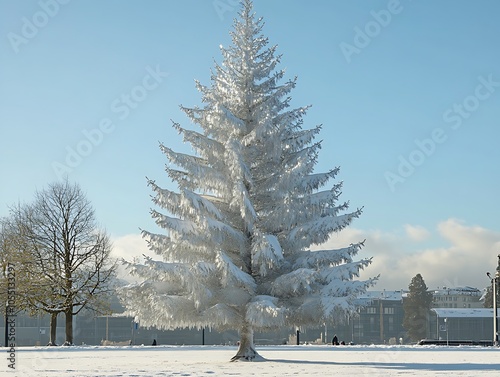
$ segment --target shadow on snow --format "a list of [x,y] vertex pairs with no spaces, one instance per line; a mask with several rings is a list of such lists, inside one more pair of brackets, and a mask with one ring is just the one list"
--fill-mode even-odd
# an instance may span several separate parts
[[346,362],[324,361],[298,360],[274,359],[264,358],[262,361],[293,364],[317,365],[344,366],[357,366],[381,369],[406,370],[446,371],[461,371],[500,370],[500,364],[460,363],[455,364],[437,363],[408,363],[386,362]]

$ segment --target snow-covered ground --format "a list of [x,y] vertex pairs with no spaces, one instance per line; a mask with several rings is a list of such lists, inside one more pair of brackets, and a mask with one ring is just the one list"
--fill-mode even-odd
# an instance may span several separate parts
[[265,361],[253,362],[228,362],[236,352],[236,347],[212,346],[173,346],[97,347],[89,347],[17,348],[15,354],[15,373],[8,365],[5,349],[1,358],[0,376],[16,375],[26,377],[94,377],[207,376],[334,376],[384,376],[496,376],[500,376],[500,349],[488,347],[384,346],[270,346],[257,347],[258,351]]

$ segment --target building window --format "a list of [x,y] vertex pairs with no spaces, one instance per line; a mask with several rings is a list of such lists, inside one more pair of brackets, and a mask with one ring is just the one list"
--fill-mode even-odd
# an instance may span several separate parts
[[376,307],[367,307],[367,314],[376,314]]
[[376,318],[372,317],[370,319],[370,331],[376,331],[375,323],[375,319]]
[[388,307],[384,308],[384,314],[394,314],[394,308],[392,307]]

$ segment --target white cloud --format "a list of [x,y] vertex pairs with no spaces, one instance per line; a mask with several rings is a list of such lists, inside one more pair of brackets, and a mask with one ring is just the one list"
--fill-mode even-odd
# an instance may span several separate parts
[[[113,248],[111,256],[120,260],[123,258],[127,261],[131,261],[135,258],[142,259],[143,255],[146,255],[159,260],[159,257],[149,250],[146,242],[140,234],[128,234],[128,235],[117,237],[112,237]],[[120,262],[118,270],[118,277],[127,280],[133,280]]]
[[[365,247],[359,254],[359,258],[373,257],[373,263],[361,273],[361,278],[365,279],[380,274],[380,279],[374,289],[386,289],[390,290],[407,289],[412,277],[420,273],[430,289],[445,286],[470,286],[482,289],[490,283],[486,276],[487,271],[493,272],[497,266],[497,255],[500,248],[500,233],[477,226],[469,226],[455,219],[449,219],[438,224],[436,228],[427,234],[418,226],[405,226],[406,232],[402,236],[400,232],[386,233],[349,228],[344,230],[330,240],[327,244],[333,247],[340,247],[366,239]],[[432,235],[437,238],[440,244],[415,250],[413,241],[424,235],[428,238]]]
[[149,250],[146,242],[140,234],[128,234],[128,235],[117,237],[112,238],[113,245],[113,249],[112,253],[114,257],[119,258],[123,258],[130,261],[136,257],[142,257],[143,253],[149,256],[154,256],[154,254]]
[[426,240],[430,237],[430,233],[428,230],[421,226],[416,226],[408,224],[407,223],[404,227],[406,233],[408,237],[412,240],[416,242],[418,242]]

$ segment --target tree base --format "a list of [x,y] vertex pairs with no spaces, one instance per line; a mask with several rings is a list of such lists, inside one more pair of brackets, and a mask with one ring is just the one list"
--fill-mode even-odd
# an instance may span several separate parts
[[236,355],[232,358],[231,358],[230,362],[236,362],[240,361],[245,362],[256,362],[263,361],[267,360],[258,354],[257,354],[253,356],[240,356]]
[[50,347],[51,346],[57,346],[57,344],[53,342],[50,342],[46,345]]
[[73,346],[74,344],[67,341],[62,345],[65,346]]
[[265,359],[256,352],[254,348],[240,349],[242,348],[240,348],[235,356],[232,357],[230,361],[232,362],[241,361],[264,361]]

